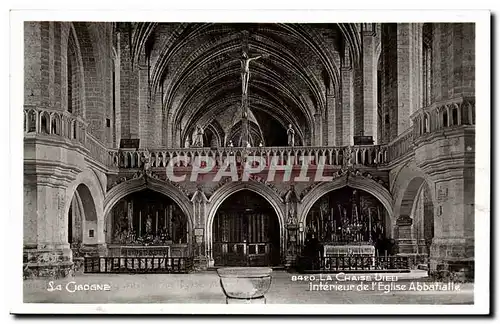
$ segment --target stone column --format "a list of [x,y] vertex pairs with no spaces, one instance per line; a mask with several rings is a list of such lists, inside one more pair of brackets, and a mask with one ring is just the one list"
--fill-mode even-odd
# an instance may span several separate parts
[[193,209],[194,237],[193,244],[194,266],[196,270],[206,270],[208,266],[209,257],[207,257],[208,254],[206,250],[207,248],[205,245],[205,228],[207,208],[207,204],[208,200],[201,188],[199,188],[194,194],[191,200],[193,204]]
[[41,76],[41,22],[25,22],[24,25],[24,104],[27,105],[40,106],[41,93],[42,89]]
[[398,228],[398,237],[397,241],[399,250],[398,251],[399,254],[411,254],[416,253],[416,242],[413,236],[412,230],[413,220],[409,215],[400,215],[400,217],[396,220],[396,224]]
[[327,107],[325,127],[324,126],[325,131],[326,143],[329,146],[336,146],[336,129],[338,125],[336,119],[336,98],[334,94],[327,94],[326,103]]
[[377,69],[376,40],[375,23],[362,23],[363,56],[363,134],[365,136],[373,136],[374,143],[378,143],[377,133],[377,124],[378,120],[377,107]]
[[314,126],[315,132],[315,137],[313,143],[314,145],[318,146],[322,146],[323,141],[322,122],[322,118],[321,113],[318,112],[314,114],[315,128]]
[[350,61],[347,55],[344,59],[341,69],[341,81],[342,85],[341,96],[341,103],[338,116],[341,122],[338,125],[338,132],[337,137],[339,141],[338,145],[344,146],[345,145],[353,145],[353,136],[354,132],[353,125],[353,103],[354,99],[353,84],[353,73]]
[[398,89],[397,96],[398,100],[397,127],[397,134],[399,135],[408,129],[411,125],[410,116],[416,111],[421,108],[420,106],[422,94],[420,93],[421,89],[421,84],[420,80],[421,72],[421,57],[420,55],[422,44],[421,24],[411,23],[398,24],[397,37],[397,79]]
[[50,177],[38,175],[34,169],[28,166],[25,169],[24,192],[24,240],[23,263],[23,276],[28,277],[64,277],[70,274],[72,266],[72,253],[68,241],[68,218],[65,214],[66,202],[66,192],[67,180],[54,174]]
[[466,275],[472,276],[473,272],[474,259],[475,187],[474,177],[475,173],[474,162],[475,132],[473,127],[468,127],[439,136],[431,143],[416,142],[417,147],[415,156],[417,165],[430,175],[436,185],[435,192],[434,233],[430,254],[431,271],[448,270],[452,272],[465,269]]
[[149,138],[148,134],[152,127],[151,126],[149,121],[152,116],[152,111],[149,106],[148,72],[148,66],[145,64],[140,64],[138,74],[138,130],[140,141],[140,148],[146,148],[151,145],[149,145]]
[[[420,108],[421,96],[421,84],[420,80],[421,74],[421,49],[422,45],[421,36],[421,24],[413,24],[404,23],[400,24],[383,24],[382,29],[382,48],[383,72],[382,83],[383,87],[382,98],[382,106],[384,129],[384,141],[389,141],[394,139],[409,128],[411,126],[410,115]],[[386,123],[386,116],[388,116],[388,123]]]
[[431,270],[444,270],[457,271],[461,268],[466,268],[469,272],[474,260],[474,168],[465,168],[461,170],[453,170],[440,174],[436,192],[436,199],[437,203],[435,221],[435,230],[430,252],[431,260]]

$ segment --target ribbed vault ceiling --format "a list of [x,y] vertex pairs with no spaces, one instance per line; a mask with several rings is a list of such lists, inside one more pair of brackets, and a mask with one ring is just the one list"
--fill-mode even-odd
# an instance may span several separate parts
[[298,131],[298,137],[302,138],[312,129],[314,114],[324,112],[327,91],[334,92],[339,90],[339,77],[340,63],[345,53],[349,53],[349,60],[357,60],[358,43],[354,25],[342,24],[253,24],[179,23],[175,24],[149,23],[139,23],[133,27],[134,60],[150,65],[150,83],[153,91],[162,93],[162,104],[172,123],[181,126],[183,138],[191,133],[199,123],[208,125],[227,109],[241,104],[241,67],[239,59],[242,52],[242,31],[248,31],[248,48],[251,56],[264,54],[263,58],[252,62],[250,69],[249,95],[250,109],[259,112],[259,116],[269,116],[285,127],[291,123]]

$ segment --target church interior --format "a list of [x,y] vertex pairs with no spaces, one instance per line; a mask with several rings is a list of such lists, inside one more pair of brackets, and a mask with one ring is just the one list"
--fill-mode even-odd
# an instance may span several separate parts
[[[432,273],[459,272],[473,278],[474,250],[475,73],[475,25],[471,23],[202,23],[33,21],[24,23],[24,225],[23,268],[24,278],[66,276],[76,272],[186,272],[226,266],[267,266],[305,270],[356,269],[400,270],[420,267]],[[276,172],[269,165],[242,180],[242,167],[250,157],[277,162]],[[190,177],[189,172],[198,157],[215,162],[214,169]],[[214,176],[232,158],[238,178]],[[183,181],[173,181],[168,175],[169,166],[177,176],[187,173]],[[294,177],[286,179],[287,166]]]

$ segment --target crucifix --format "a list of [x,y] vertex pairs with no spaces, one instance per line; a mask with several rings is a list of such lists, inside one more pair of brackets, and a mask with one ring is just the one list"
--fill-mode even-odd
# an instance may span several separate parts
[[249,50],[248,42],[249,32],[245,30],[242,33],[242,57],[239,59],[241,64],[242,93],[242,117],[241,134],[239,144],[239,146],[247,147],[250,146],[250,133],[248,123],[248,112],[249,108],[248,101],[248,90],[250,75],[250,62],[254,61],[264,56],[265,55],[259,55],[252,57],[248,54]]
[[248,93],[248,87],[250,75],[250,62],[258,59],[262,57],[262,55],[258,55],[251,58],[248,53],[248,35],[249,35],[248,31],[243,31],[242,36],[242,56],[240,59],[241,64],[242,88],[242,94],[245,98]]

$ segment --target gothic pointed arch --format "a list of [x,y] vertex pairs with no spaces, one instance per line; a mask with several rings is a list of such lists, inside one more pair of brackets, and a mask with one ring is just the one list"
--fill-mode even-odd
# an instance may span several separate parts
[[192,217],[193,206],[192,208],[192,203],[186,195],[178,188],[167,182],[150,178],[146,181],[142,176],[138,178],[129,180],[119,184],[111,189],[106,195],[104,202],[104,214],[106,219],[109,216],[110,212],[117,202],[124,197],[128,195],[145,189],[149,189],[160,193],[172,199],[179,207],[188,219],[188,225],[191,230],[194,226]]
[[[262,183],[251,181],[246,182],[229,182],[216,189],[214,193],[208,198],[209,206],[207,213],[205,228],[205,243],[208,252],[212,250],[213,236],[213,224],[217,211],[223,202],[229,197],[235,193],[244,190],[249,190],[263,197],[272,207],[278,219],[280,229],[283,229],[286,223],[283,199],[280,197],[279,193]],[[280,233],[280,250],[281,255],[284,255],[284,248],[286,245],[284,233]]]
[[299,222],[305,222],[307,216],[309,211],[315,202],[325,194],[331,191],[339,189],[348,186],[356,189],[360,189],[365,191],[377,198],[386,210],[391,220],[394,218],[392,206],[392,196],[387,188],[372,179],[368,179],[363,177],[344,176],[335,179],[330,182],[323,182],[312,189],[303,197],[300,211]]

